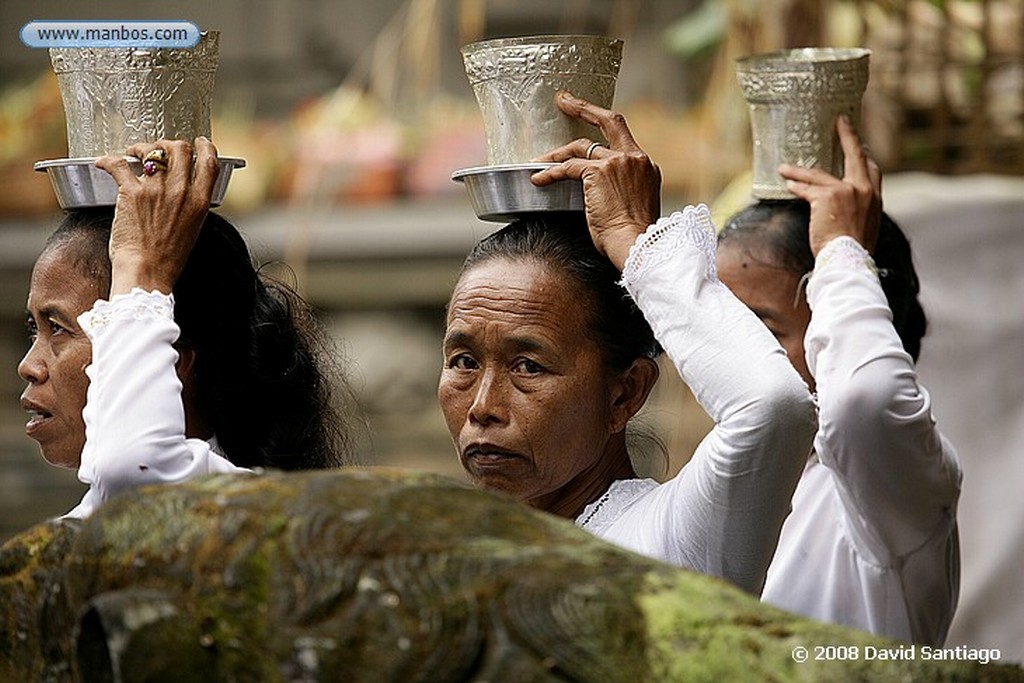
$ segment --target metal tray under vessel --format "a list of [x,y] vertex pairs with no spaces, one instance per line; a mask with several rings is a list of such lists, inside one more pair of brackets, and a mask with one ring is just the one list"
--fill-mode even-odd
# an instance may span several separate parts
[[[114,206],[116,202],[118,187],[112,176],[105,171],[95,166],[96,157],[82,157],[40,161],[34,164],[34,170],[48,174],[61,208],[66,209],[105,206]],[[242,158],[219,157],[220,170],[215,184],[210,206],[218,206],[222,203],[232,172],[236,169],[245,167],[246,163]],[[125,158],[137,176],[142,174],[142,165],[140,160],[126,156]]]
[[451,175],[454,181],[461,182],[466,186],[474,210],[478,218],[485,221],[504,222],[512,221],[524,214],[539,212],[570,211],[585,211],[584,196],[582,182],[574,180],[561,180],[544,187],[534,186],[530,179],[533,174],[545,168],[557,165],[550,163],[518,164],[474,167],[456,171]]

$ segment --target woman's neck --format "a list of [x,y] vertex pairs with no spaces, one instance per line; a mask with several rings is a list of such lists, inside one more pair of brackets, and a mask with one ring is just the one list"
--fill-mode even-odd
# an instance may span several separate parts
[[571,520],[576,519],[582,512],[586,505],[595,501],[602,496],[616,480],[631,479],[636,477],[625,443],[624,433],[613,437],[613,441],[606,450],[604,455],[593,467],[578,474],[575,478],[559,489],[543,496],[527,501],[530,506]]

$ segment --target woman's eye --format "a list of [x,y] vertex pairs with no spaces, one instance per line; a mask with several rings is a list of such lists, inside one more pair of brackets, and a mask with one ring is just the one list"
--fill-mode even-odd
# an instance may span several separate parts
[[544,371],[543,366],[529,359],[520,359],[513,367],[513,371],[522,374],[538,374]]
[[472,370],[477,368],[478,366],[473,358],[466,354],[460,354],[450,359],[447,367],[460,370]]
[[51,334],[57,334],[61,332],[66,332],[67,330],[65,327],[55,320],[50,317],[47,322],[49,326]]

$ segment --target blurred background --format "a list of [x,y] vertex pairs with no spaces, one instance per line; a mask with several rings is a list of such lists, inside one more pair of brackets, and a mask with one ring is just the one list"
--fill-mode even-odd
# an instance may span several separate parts
[[[918,370],[934,398],[936,419],[961,452],[966,476],[960,514],[963,557],[962,600],[949,643],[1002,648],[1004,658],[1024,660],[1024,436],[1024,153],[1024,0],[770,0],[376,0],[235,0],[174,2],[36,0],[0,5],[0,539],[73,506],[83,491],[73,474],[45,466],[25,434],[16,365],[27,348],[24,311],[30,269],[59,212],[46,176],[31,171],[33,161],[67,156],[63,112],[46,51],[23,46],[17,31],[33,19],[185,19],[221,32],[212,135],[223,155],[244,157],[249,166],[235,174],[222,211],[243,230],[256,254],[297,285],[321,313],[339,346],[362,418],[359,447],[361,461],[461,474],[435,399],[444,306],[462,259],[474,242],[497,226],[478,221],[451,171],[485,163],[483,127],[458,54],[460,46],[479,39],[545,33],[598,33],[625,40],[616,100],[640,142],[664,170],[666,212],[686,203],[709,202],[718,222],[749,200],[750,136],[747,111],[734,77],[734,59],[747,54],[806,45],[870,47],[872,75],[864,101],[863,134],[885,172],[885,203],[913,240],[932,326]],[[658,478],[675,474],[710,424],[668,365],[642,420],[672,455],[668,463],[654,450],[645,466]]]

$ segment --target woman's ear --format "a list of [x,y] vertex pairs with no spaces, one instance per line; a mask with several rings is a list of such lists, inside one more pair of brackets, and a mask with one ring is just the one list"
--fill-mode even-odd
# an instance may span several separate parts
[[175,365],[176,373],[182,385],[182,400],[185,416],[186,436],[190,438],[197,438],[208,439],[213,435],[213,431],[204,416],[198,399],[194,373],[196,361],[198,354],[193,347],[181,344],[176,344],[174,349],[178,352],[179,358]]
[[651,358],[642,357],[636,359],[621,373],[613,379],[611,388],[610,421],[610,433],[614,434],[623,431],[631,418],[643,407],[659,376],[660,372],[658,364]]
[[196,350],[190,346],[175,344],[174,348],[177,352],[179,357],[175,365],[176,373],[186,392],[190,391],[196,357]]

